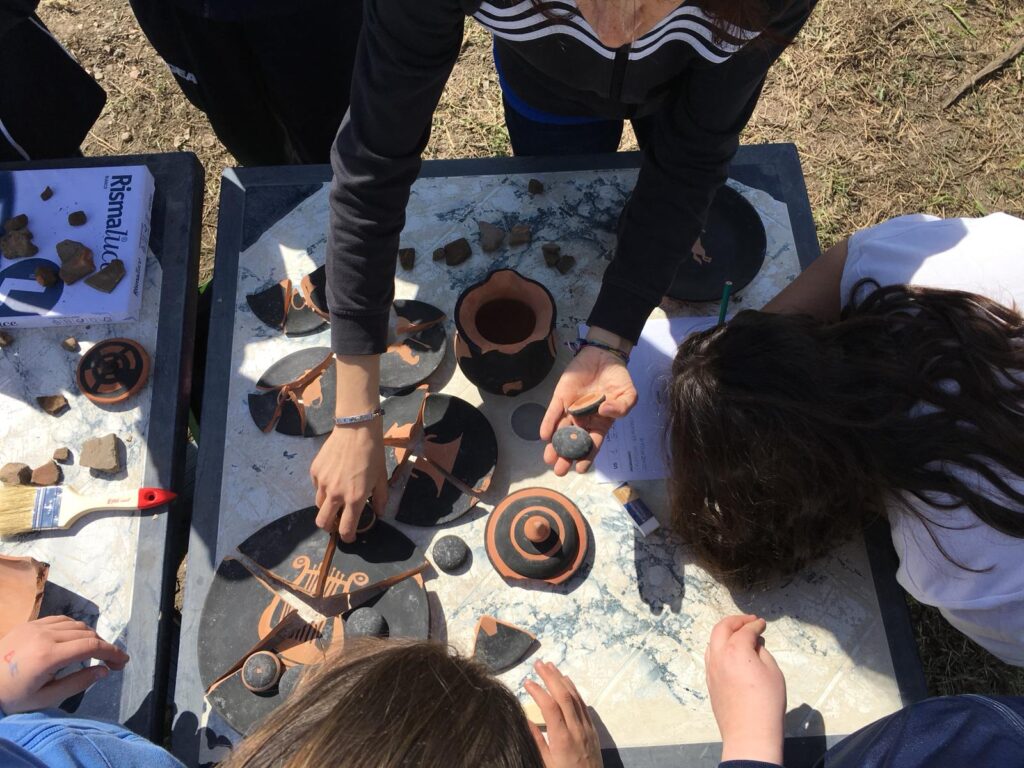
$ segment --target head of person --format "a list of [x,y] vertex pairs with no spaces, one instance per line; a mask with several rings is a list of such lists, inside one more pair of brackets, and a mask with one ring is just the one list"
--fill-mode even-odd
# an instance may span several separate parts
[[482,666],[452,653],[446,646],[429,642],[365,640],[346,646],[344,654],[309,670],[292,696],[249,735],[223,766],[227,768],[320,768],[328,764],[337,768],[409,768],[413,766],[444,766],[448,768],[543,768],[543,763],[522,708],[515,696]]
[[[923,516],[920,506],[937,511],[965,504],[985,523],[1009,535],[1024,537],[1024,498],[1006,479],[1024,476],[1024,382],[1012,372],[1024,370],[1024,322],[1017,312],[978,295],[905,286],[860,285],[839,322],[826,323],[804,316],[742,311],[729,323],[688,338],[678,349],[669,386],[672,513],[674,525],[702,564],[730,585],[747,586],[793,573],[886,514],[916,514],[928,524],[942,525],[941,518]],[[964,471],[980,473],[991,486],[988,492],[966,478]],[[906,503],[915,496],[923,505]]]

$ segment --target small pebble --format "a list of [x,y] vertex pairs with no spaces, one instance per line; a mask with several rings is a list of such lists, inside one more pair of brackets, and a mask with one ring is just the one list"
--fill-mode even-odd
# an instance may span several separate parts
[[432,549],[433,559],[438,568],[447,573],[452,573],[462,567],[469,555],[469,549],[465,541],[456,535],[445,535],[436,541]]
[[546,243],[542,245],[542,251],[545,262],[550,267],[556,267],[561,255],[560,246],[555,243]]
[[21,230],[27,227],[28,221],[27,215],[23,214],[19,214],[9,219],[4,222],[4,228],[7,233]]
[[524,224],[516,224],[511,228],[509,236],[509,246],[516,246],[529,244],[532,238],[532,234],[528,225]]
[[407,271],[412,270],[414,266],[416,253],[414,248],[401,248],[398,252],[398,256],[399,262],[403,269]]
[[558,261],[556,267],[561,274],[566,275],[575,265],[575,258],[569,255],[563,255]]
[[433,251],[432,255],[433,261],[440,261],[445,259],[445,252],[444,248],[438,248]]
[[41,192],[40,196],[41,200],[46,201],[50,200],[54,194],[53,190],[48,186]]
[[68,400],[61,394],[56,395],[42,396],[35,398],[41,409],[51,415],[56,416],[62,413],[68,406]]
[[6,485],[26,485],[31,482],[32,470],[27,464],[21,463],[9,463],[0,468],[0,482]]
[[345,621],[345,636],[366,637],[387,637],[389,628],[385,617],[375,609],[370,607],[361,607],[352,612]]
[[70,450],[66,447],[60,447],[55,450],[53,454],[53,461],[64,463],[70,461],[71,455]]
[[76,211],[68,214],[68,221],[69,225],[79,227],[77,226],[82,226],[87,223],[87,219],[86,214],[82,211]]
[[61,468],[53,461],[50,461],[45,464],[32,470],[31,479],[32,484],[38,486],[51,486],[59,484],[62,478]]
[[70,352],[75,352],[79,351],[80,345],[75,337],[68,337],[61,341],[61,346],[66,350]]
[[0,349],[5,348],[9,346],[13,343],[14,339],[10,334],[4,331],[0,331]]
[[37,283],[42,286],[47,288],[55,285],[58,280],[58,274],[55,268],[45,266],[40,266],[35,269],[34,277]]
[[593,442],[590,436],[585,430],[572,426],[567,426],[556,431],[552,438],[552,445],[557,455],[571,461],[577,461],[589,455],[593,448]]
[[447,266],[455,266],[464,262],[471,256],[472,252],[471,248],[468,242],[465,238],[460,238],[444,246],[444,253]]
[[538,179],[530,179],[528,183],[528,190],[530,194],[542,194],[545,190],[544,184]]
[[498,249],[504,241],[506,236],[505,230],[500,227],[484,221],[478,221],[480,247],[485,252],[492,252]]

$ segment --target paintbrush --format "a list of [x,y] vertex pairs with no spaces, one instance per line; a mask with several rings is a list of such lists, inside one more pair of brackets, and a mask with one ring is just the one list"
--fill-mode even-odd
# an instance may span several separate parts
[[92,512],[113,510],[126,511],[147,510],[167,504],[176,498],[176,493],[156,488],[143,488],[136,491],[125,491],[119,494],[84,496],[69,488],[52,486],[39,488],[31,487],[0,488],[0,537],[21,533],[68,528],[81,517]]
[[733,285],[732,281],[726,281],[723,288],[723,292],[720,304],[718,319],[718,325],[720,326],[725,323],[726,316],[729,305],[730,298]]

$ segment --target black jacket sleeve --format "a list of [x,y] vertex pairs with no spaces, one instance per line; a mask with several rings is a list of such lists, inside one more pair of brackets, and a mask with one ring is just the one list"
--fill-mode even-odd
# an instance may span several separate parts
[[385,350],[388,312],[394,293],[395,262],[410,189],[421,167],[421,155],[428,141],[433,113],[460,51],[465,15],[461,0],[366,0],[363,27],[354,69],[350,108],[343,120],[332,152],[333,180],[327,252],[327,281],[333,348],[339,354],[377,354]]
[[688,256],[703,227],[712,198],[727,178],[727,169],[739,145],[739,134],[752,116],[769,68],[804,25],[817,0],[798,0],[788,6],[761,36],[751,42],[725,62],[693,71],[680,85],[674,97],[656,115],[654,130],[645,152],[638,180],[622,219],[616,255],[604,273],[603,284],[587,323],[636,342],[646,320],[670,286],[681,258]]

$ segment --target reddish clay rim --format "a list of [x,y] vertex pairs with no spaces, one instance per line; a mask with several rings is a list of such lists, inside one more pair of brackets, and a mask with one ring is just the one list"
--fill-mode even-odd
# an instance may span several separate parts
[[[496,351],[508,354],[515,354],[531,343],[547,338],[553,332],[555,323],[555,305],[553,297],[543,285],[522,275],[511,269],[500,269],[492,272],[483,280],[467,288],[460,296],[456,304],[454,314],[458,337],[462,339],[476,351],[482,353]],[[509,343],[496,343],[484,337],[477,326],[477,317],[482,307],[497,300],[509,300],[522,303],[532,311],[535,319],[532,331],[524,339]]]
[[[496,570],[503,576],[517,580],[536,581],[557,585],[566,581],[577,573],[589,549],[589,535],[585,521],[577,506],[568,498],[554,490],[538,487],[531,487],[519,490],[504,498],[494,509],[488,519],[485,534],[485,545],[488,556]],[[576,525],[579,539],[579,547],[574,559],[563,571],[552,577],[544,579],[534,579],[524,576],[513,570],[504,562],[498,553],[496,545],[496,535],[497,523],[510,505],[518,501],[524,497],[548,498],[564,508]],[[533,514],[537,508],[532,506],[527,511]],[[559,524],[560,539],[563,532]]]

